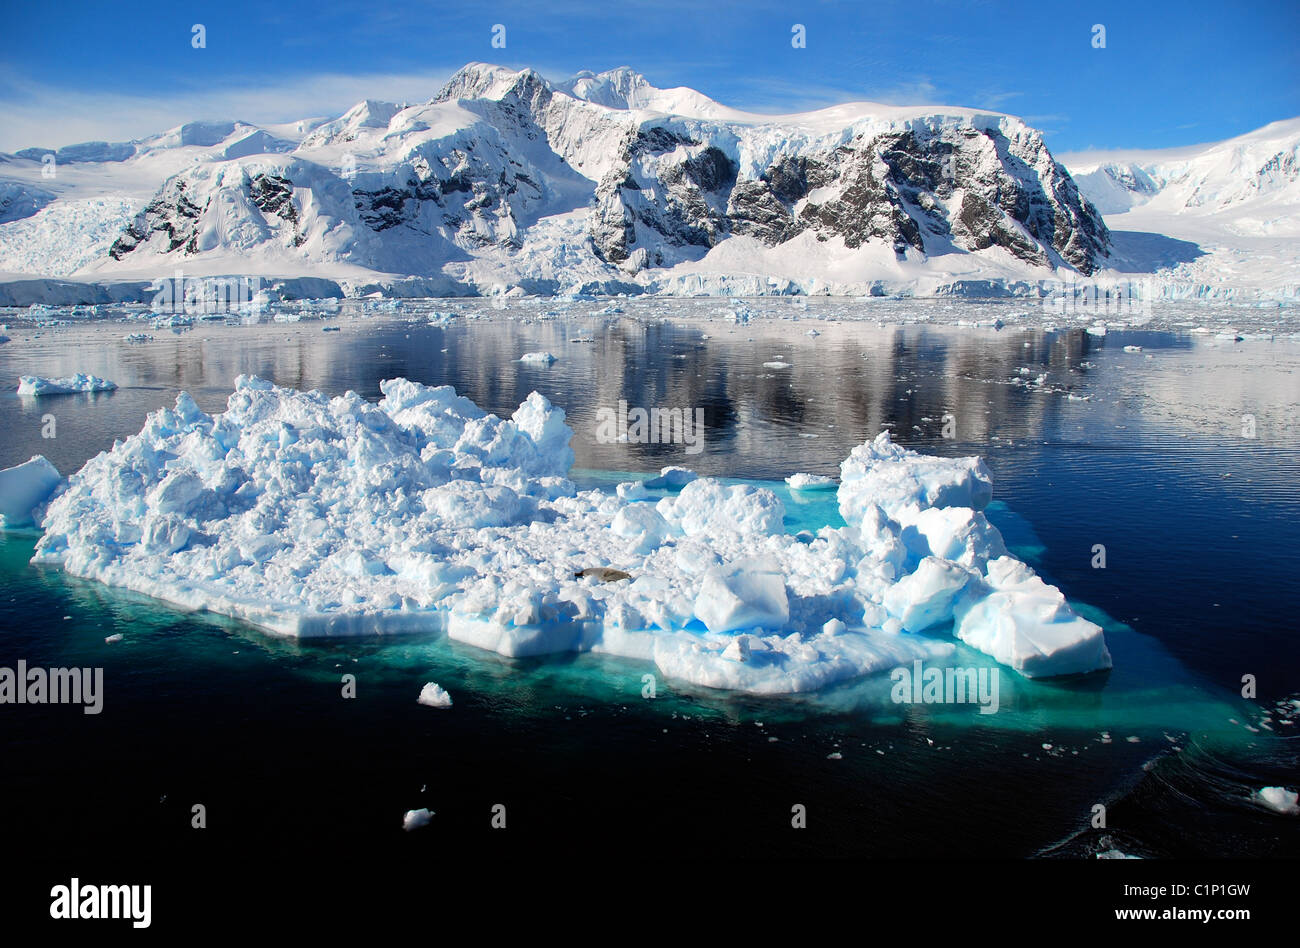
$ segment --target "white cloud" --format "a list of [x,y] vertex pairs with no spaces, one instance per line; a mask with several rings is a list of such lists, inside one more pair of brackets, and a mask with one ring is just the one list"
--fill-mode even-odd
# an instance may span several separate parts
[[248,87],[219,86],[179,87],[148,95],[75,91],[12,78],[4,84],[4,123],[0,123],[0,151],[12,152],[25,147],[57,147],[92,140],[122,141],[145,137],[191,120],[242,120],[258,124],[277,124],[314,116],[335,117],[364,98],[421,103],[433,97],[451,73],[447,72],[425,74],[319,75]]

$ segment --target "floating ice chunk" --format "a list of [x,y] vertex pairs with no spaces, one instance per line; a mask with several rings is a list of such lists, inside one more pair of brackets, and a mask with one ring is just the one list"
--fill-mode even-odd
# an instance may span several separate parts
[[32,525],[37,508],[46,502],[62,483],[62,479],[57,470],[45,457],[38,455],[20,465],[0,471],[0,519],[5,527],[16,527]]
[[105,644],[115,644],[122,641],[124,637],[122,633],[115,633],[105,637]]
[[1125,345],[1123,348],[1125,352],[1129,352],[1133,353],[1142,351],[1143,347],[1139,345]]
[[786,478],[786,482],[791,490],[802,491],[811,491],[832,489],[836,487],[836,481],[832,478],[822,475],[803,473],[797,473]]
[[868,506],[877,505],[892,517],[904,507],[938,507],[959,506],[982,510],[992,498],[991,476],[979,457],[951,458],[924,456],[893,443],[888,431],[883,431],[872,441],[854,448],[842,465],[838,501],[841,514],[849,525],[858,525]]
[[523,354],[519,360],[520,362],[531,363],[549,364],[556,361],[556,357],[548,351],[537,351]]
[[713,478],[703,478],[688,483],[676,498],[663,498],[656,508],[668,523],[688,536],[726,530],[738,533],[775,535],[783,531],[784,504],[769,490],[748,485],[725,486]]
[[21,376],[17,392],[20,395],[36,396],[106,391],[116,390],[117,386],[114,382],[91,375],[78,373],[72,376],[59,378],[48,378],[36,376]]
[[781,629],[789,620],[789,603],[783,575],[773,566],[759,561],[744,561],[725,567],[712,569],[705,576],[694,610],[695,614],[712,633],[729,632],[754,628]]
[[1255,795],[1258,801],[1277,812],[1288,815],[1300,814],[1300,794],[1279,786],[1269,786],[1260,789]]
[[420,705],[436,708],[448,708],[452,706],[452,698],[448,692],[435,682],[427,682],[422,688],[417,700]]
[[663,468],[658,476],[643,481],[644,486],[649,489],[668,489],[672,490],[679,489],[699,478],[695,472],[685,468],[676,466],[668,466]]
[[429,825],[434,814],[433,812],[426,808],[408,810],[404,815],[402,824],[402,828],[407,831],[411,831]]
[[793,364],[783,361],[770,361],[762,363],[763,368],[776,369],[778,370],[791,368]]
[[970,571],[934,556],[926,556],[914,572],[903,577],[885,593],[883,604],[890,614],[899,620],[907,632],[919,632],[952,621],[954,604],[973,576]]
[[956,611],[956,634],[960,639],[1030,678],[1065,675],[1110,668],[1112,663],[1101,628],[1073,613],[1060,590],[1047,584],[1023,563],[1007,555],[989,562],[985,579],[990,593],[958,604]]

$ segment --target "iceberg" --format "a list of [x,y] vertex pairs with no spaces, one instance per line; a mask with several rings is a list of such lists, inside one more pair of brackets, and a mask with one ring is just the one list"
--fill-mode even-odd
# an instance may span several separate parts
[[[914,662],[951,659],[961,642],[1030,677],[1087,672],[1111,666],[1101,628],[1072,613],[1062,594],[1008,554],[1000,535],[980,511],[991,499],[991,479],[979,458],[931,458],[893,444],[887,432],[855,449],[842,465],[837,501],[847,525],[789,534],[780,497],[758,484],[730,484],[670,467],[642,486],[629,481],[616,491],[580,490],[567,478],[574,459],[565,412],[534,391],[508,419],[487,413],[451,389],[397,379],[383,381],[380,402],[285,388],[241,375],[223,413],[204,414],[187,393],[147,418],[141,431],[91,459],[43,509],[34,561],[190,608],[236,617],[277,635],[307,637],[407,633],[439,634],[511,657],[587,650],[652,663],[665,675],[704,686],[768,695],[805,691]],[[651,485],[671,492],[657,500],[645,490]]]
[[72,376],[61,378],[48,378],[37,376],[20,376],[17,394],[36,396],[106,391],[113,391],[118,387],[114,382],[91,375],[79,373]]
[[19,527],[33,525],[34,513],[58,489],[63,480],[54,466],[43,456],[38,455],[19,465],[0,471],[0,522],[5,527]]

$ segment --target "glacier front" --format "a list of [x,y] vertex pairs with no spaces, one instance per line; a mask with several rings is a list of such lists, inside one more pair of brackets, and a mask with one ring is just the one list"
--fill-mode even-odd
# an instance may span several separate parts
[[47,505],[34,561],[180,605],[236,617],[273,632],[300,637],[431,631],[509,656],[590,650],[653,663],[665,675],[711,687],[769,694],[804,691],[915,661],[952,658],[959,640],[1030,678],[1106,669],[1112,664],[1100,627],[1074,614],[1061,593],[1008,554],[1001,536],[980,511],[991,499],[991,477],[980,459],[925,457],[893,443],[885,431],[843,461],[837,500],[846,525],[792,536],[784,528],[785,507],[773,491],[753,484],[727,485],[710,477],[676,479],[658,499],[647,490],[578,490],[568,475],[574,459],[564,412],[534,391],[507,420],[485,412],[449,387],[429,387],[403,379],[385,380],[378,405],[352,392],[333,398],[242,376],[222,414],[204,414],[188,394],[149,416],[142,430],[87,462]]

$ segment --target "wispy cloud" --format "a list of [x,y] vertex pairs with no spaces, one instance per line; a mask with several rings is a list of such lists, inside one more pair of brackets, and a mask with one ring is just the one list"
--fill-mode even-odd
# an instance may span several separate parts
[[144,137],[192,120],[242,120],[258,124],[277,124],[313,116],[336,116],[363,98],[418,102],[432,98],[451,73],[445,72],[355,75],[319,74],[254,86],[214,85],[178,86],[168,91],[148,94],[79,91],[8,77],[0,80],[0,105],[6,116],[0,127],[0,150],[10,152],[30,146],[56,147],[91,140],[119,141]]

